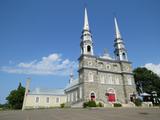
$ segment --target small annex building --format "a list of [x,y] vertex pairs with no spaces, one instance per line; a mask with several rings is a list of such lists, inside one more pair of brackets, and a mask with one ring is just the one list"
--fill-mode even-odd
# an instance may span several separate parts
[[[26,90],[24,98],[23,106],[22,110],[27,109],[45,108],[60,107],[60,106],[62,103],[66,103],[66,96],[64,92],[64,89],[43,89],[37,88],[31,91],[29,91],[29,87],[27,87],[26,85]],[[29,86],[29,81],[27,81],[28,86]]]

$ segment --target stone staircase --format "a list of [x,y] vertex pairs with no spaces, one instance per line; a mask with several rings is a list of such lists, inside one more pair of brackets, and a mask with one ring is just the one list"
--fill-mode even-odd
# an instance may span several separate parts
[[122,107],[135,107],[135,104],[132,102],[127,103],[129,104],[122,104]]
[[82,108],[83,106],[83,102],[81,101],[82,102],[78,102],[71,105],[71,108]]
[[113,104],[111,103],[104,103],[104,107],[113,107]]

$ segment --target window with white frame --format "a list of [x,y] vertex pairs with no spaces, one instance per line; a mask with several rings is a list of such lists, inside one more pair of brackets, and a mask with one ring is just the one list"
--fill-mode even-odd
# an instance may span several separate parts
[[101,75],[100,78],[101,84],[105,84],[105,79],[104,75]]
[[109,84],[113,84],[113,80],[111,75],[108,75],[108,82]]
[[77,91],[75,91],[75,101],[77,101]]
[[71,103],[71,92],[69,95],[69,100]]
[[46,97],[46,103],[49,103],[49,99],[50,101],[49,97]]
[[38,103],[39,103],[39,99],[41,98],[37,97],[36,98],[35,102]]
[[132,81],[131,77],[128,77],[127,82],[128,80],[128,85],[132,85]]
[[79,87],[79,97],[81,100],[82,96],[82,87]]
[[120,83],[118,76],[116,76],[115,79],[115,84],[117,85],[121,84]]
[[71,94],[71,100],[72,102],[74,98],[72,97],[74,97],[72,92]]
[[94,81],[92,72],[89,72],[88,78],[89,80],[89,82],[93,82]]
[[69,102],[69,94],[67,94],[67,102]]
[[105,79],[105,84],[109,84],[109,83],[108,79]]
[[58,96],[56,99],[56,103],[59,103],[60,102],[60,98]]

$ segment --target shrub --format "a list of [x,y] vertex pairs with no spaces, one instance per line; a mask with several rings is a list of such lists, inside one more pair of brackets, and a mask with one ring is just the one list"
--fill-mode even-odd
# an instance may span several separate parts
[[59,107],[64,108],[65,106],[65,104],[63,103],[59,105],[61,106]]
[[134,104],[137,106],[141,106],[142,104],[142,100],[138,98],[136,100],[135,98]]
[[97,107],[104,107],[104,106],[100,101],[97,105]]
[[114,107],[122,107],[122,104],[120,103],[114,103],[114,105],[113,103]]
[[89,107],[88,106],[88,102],[84,102],[83,104],[83,108]]
[[88,103],[88,107],[96,107],[97,106],[95,101],[89,101]]
[[84,108],[89,107],[97,107],[97,106],[95,101],[87,101],[89,102],[84,102],[83,105]]
[[160,108],[160,103],[157,103],[152,105],[156,106],[159,106]]
[[9,104],[7,103],[3,104],[0,104],[0,110],[6,110],[10,108]]

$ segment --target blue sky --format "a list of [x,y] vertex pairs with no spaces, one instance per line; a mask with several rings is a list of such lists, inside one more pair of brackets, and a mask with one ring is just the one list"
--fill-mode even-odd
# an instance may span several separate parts
[[[11,90],[17,88],[19,81],[25,86],[26,78],[31,77],[31,90],[37,87],[46,88],[64,88],[67,83],[69,78],[68,73],[70,65],[73,63],[76,69],[77,59],[80,55],[80,38],[83,26],[84,8],[87,5],[90,27],[93,35],[94,49],[95,55],[102,55],[104,48],[107,48],[111,56],[113,56],[114,28],[114,22],[113,18],[116,14],[118,21],[120,30],[126,46],[128,53],[129,60],[133,62],[133,67],[142,66],[146,66],[151,69],[155,70],[155,72],[160,73],[160,36],[159,38],[160,32],[160,1],[158,0],[26,0],[1,0],[0,3],[0,73],[0,103],[5,103],[5,98]],[[74,72],[77,77],[77,68]]]

